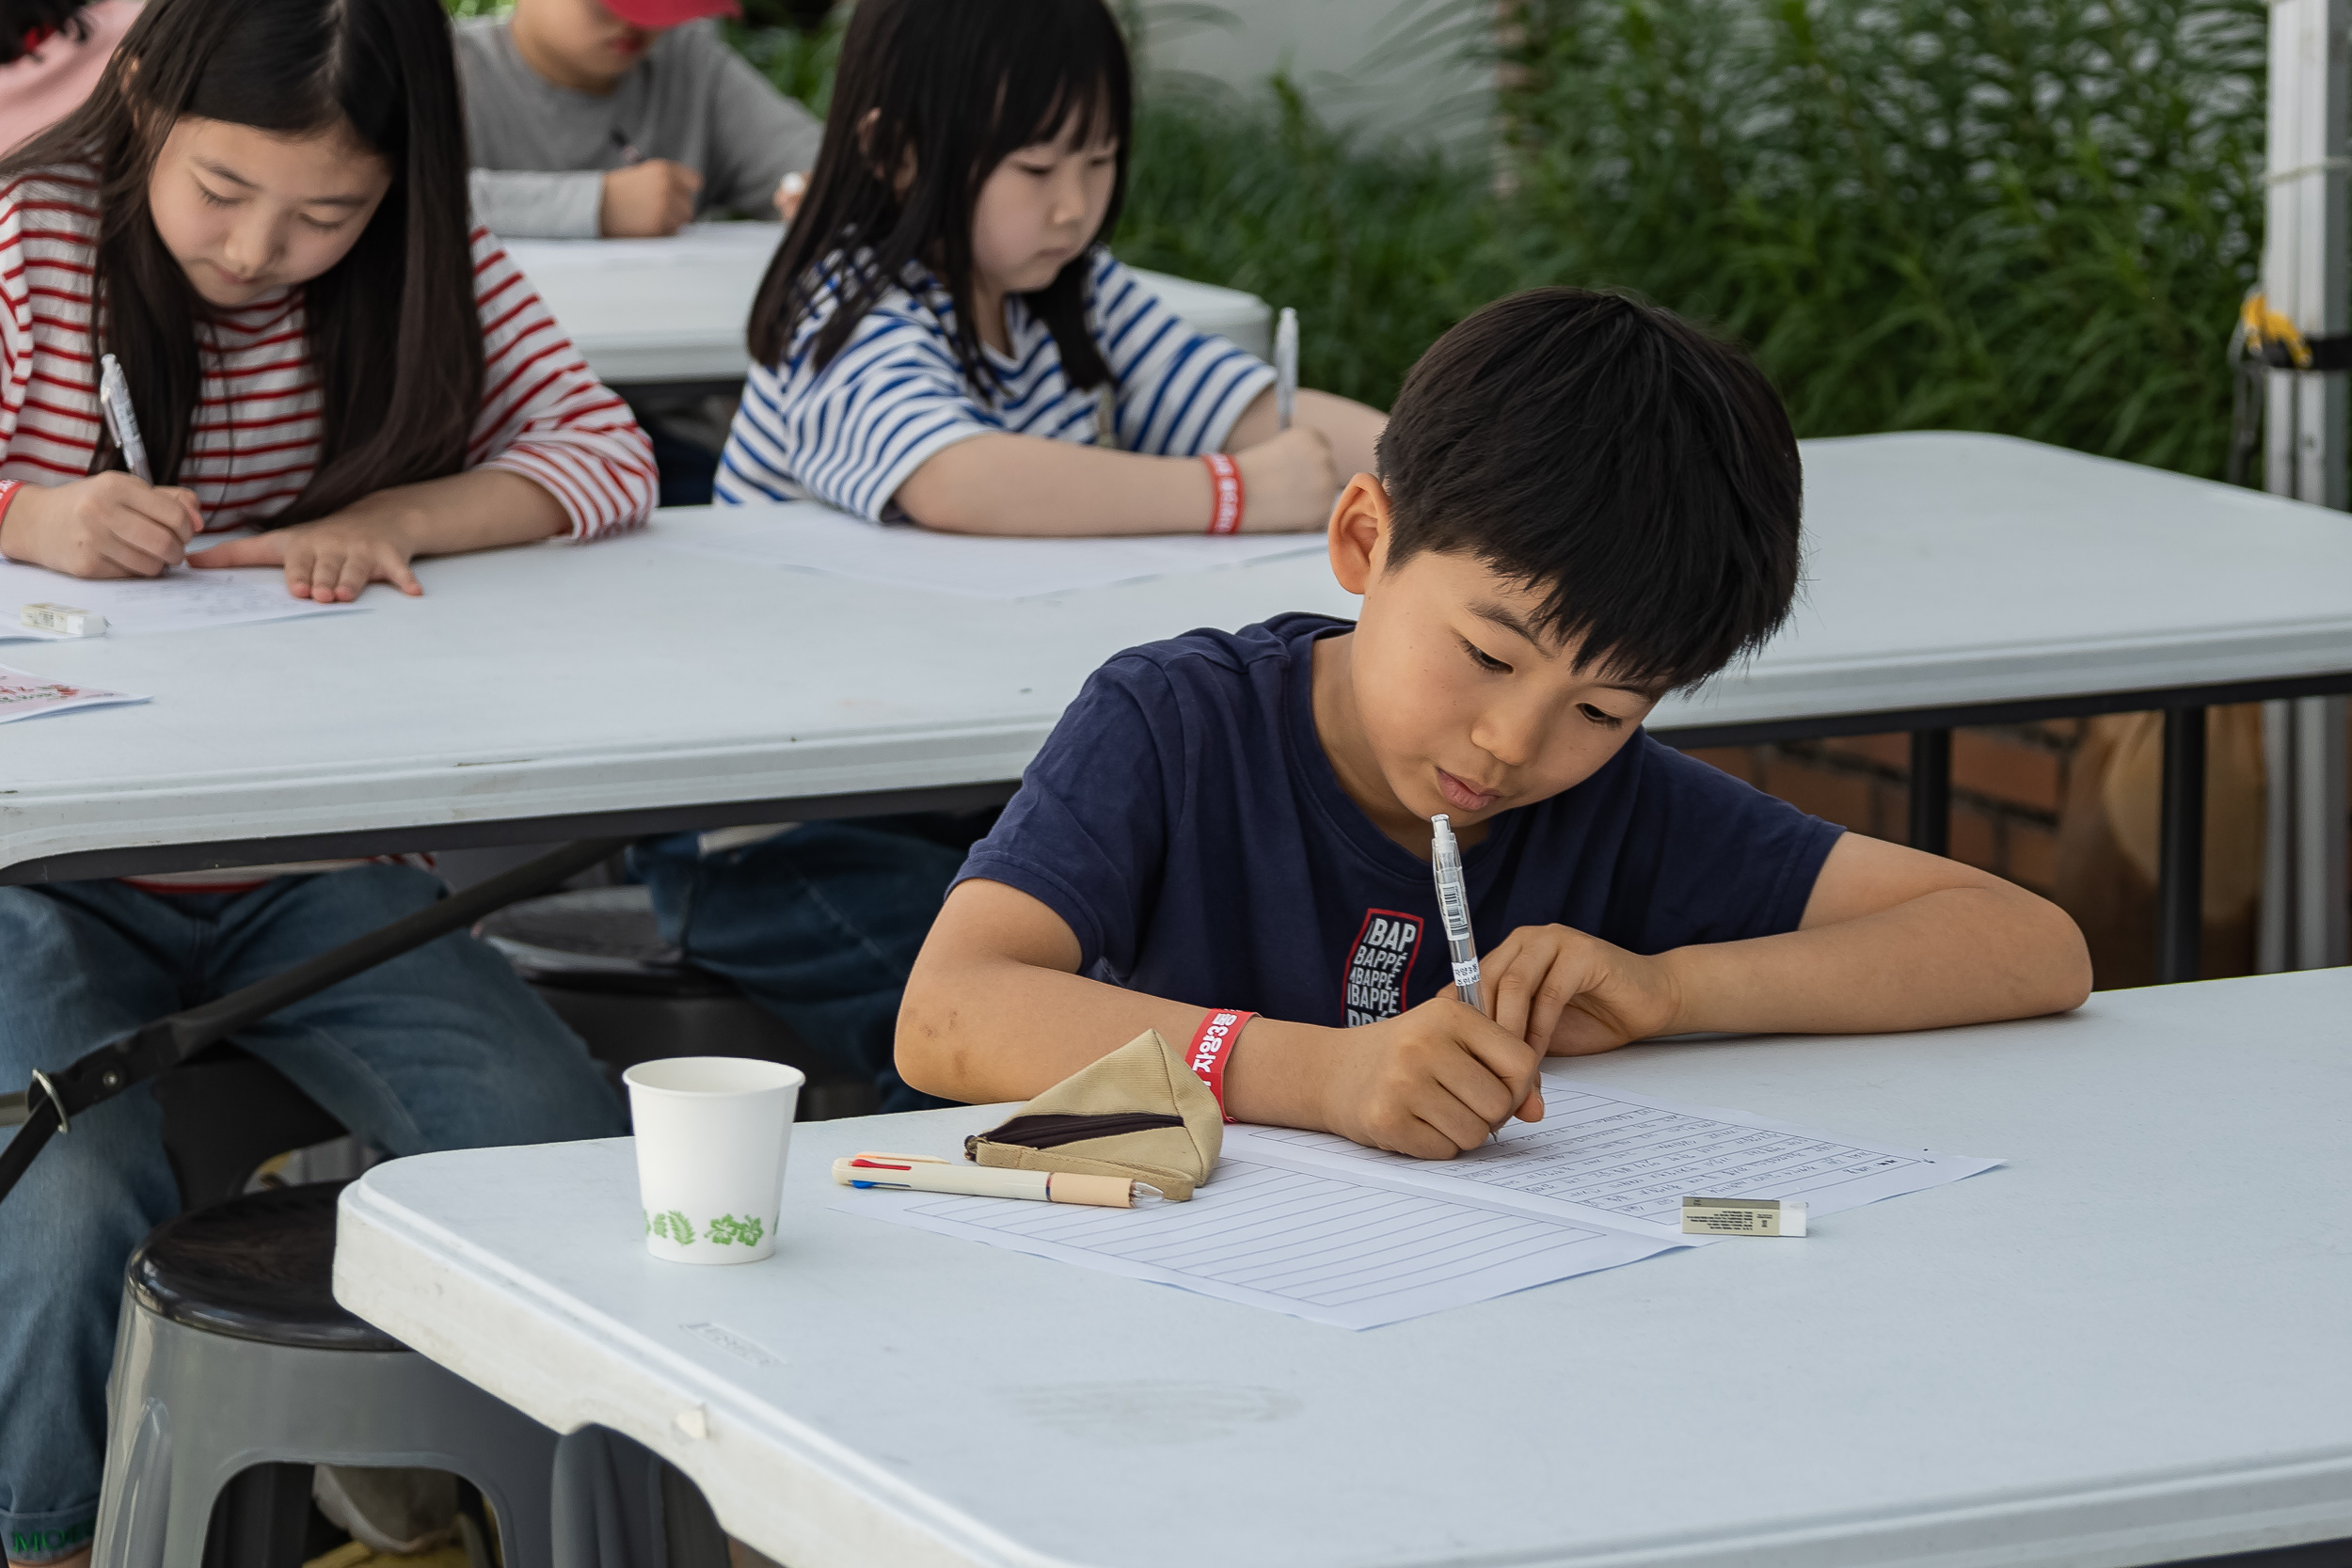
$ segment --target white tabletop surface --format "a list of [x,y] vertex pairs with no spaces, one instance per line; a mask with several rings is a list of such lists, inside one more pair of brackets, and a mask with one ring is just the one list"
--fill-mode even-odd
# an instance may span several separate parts
[[[506,247],[599,377],[616,384],[739,379],[749,368],[745,334],[753,300],[784,230],[774,224],[722,223],[692,225],[679,235],[660,240],[507,241]],[[1182,317],[1203,330],[1222,334],[1262,358],[1269,356],[1270,312],[1266,303],[1243,292],[1137,269],[1137,274]]]
[[[836,1212],[827,1163],[860,1148],[946,1152],[1002,1108],[803,1125],[795,1131],[777,1255],[757,1265],[692,1269],[645,1255],[628,1141],[420,1156],[375,1168],[342,1197],[338,1298],[425,1354],[560,1431],[598,1422],[652,1446],[696,1479],[729,1529],[795,1568],[964,1563],[1151,1568],[1561,1564],[1657,1568],[2113,1568],[2352,1535],[2352,1235],[2338,1213],[2352,1113],[2351,971],[2099,994],[2074,1016],[1909,1037],[1727,1040],[1640,1047],[1574,1064],[1581,1078],[1893,1142],[2007,1156],[1988,1175],[1824,1219],[1804,1241],[1729,1241],[1361,1334]],[[692,1438],[675,1418],[699,1409],[707,1435]]]
[[[69,713],[0,727],[0,866],[75,851],[522,819],[1014,780],[1089,672],[1118,649],[1200,626],[1238,626],[1290,609],[1354,613],[1318,555],[1011,602],[957,597],[715,560],[659,544],[707,516],[691,509],[660,515],[646,536],[421,562],[422,598],[369,589],[365,613],[173,634],[0,646],[0,664],[155,698],[147,705]],[[1660,708],[1653,728],[1781,720],[2352,671],[2352,521],[2317,507],[2008,438],[1929,433],[1807,443],[1808,581],[1790,628],[1754,662]]]

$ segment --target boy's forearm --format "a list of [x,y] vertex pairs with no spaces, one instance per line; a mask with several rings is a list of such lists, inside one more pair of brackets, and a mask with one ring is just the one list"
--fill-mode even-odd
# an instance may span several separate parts
[[1867,1033],[1940,1027],[2063,1011],[2081,1004],[2090,988],[2088,950],[2073,922],[2053,905],[2019,888],[1947,887],[1871,914],[1832,925],[1749,941],[1690,946],[1661,956],[1679,1001],[1672,1032]]
[[[925,1092],[975,1104],[1029,1099],[1150,1029],[1156,1028],[1180,1053],[1187,1049],[1209,1009],[1134,991],[1057,970],[1001,958],[929,972],[920,963],[902,1002],[896,1037],[897,1065],[907,1084]],[[1322,1126],[1314,1099],[1316,1053],[1330,1031],[1259,1018],[1246,1027],[1229,1060],[1225,1080],[1227,1109],[1240,1120],[1311,1128]]]

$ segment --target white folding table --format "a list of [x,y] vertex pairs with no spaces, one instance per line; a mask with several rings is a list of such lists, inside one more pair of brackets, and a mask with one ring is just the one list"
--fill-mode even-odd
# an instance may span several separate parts
[[[173,635],[0,647],[0,662],[157,699],[0,727],[0,882],[49,880],[408,848],[457,848],[965,804],[1003,798],[1091,669],[1118,649],[1200,626],[1236,626],[1288,609],[1353,613],[1319,555],[1017,601],[979,600],[730,562],[662,546],[709,516],[690,509],[661,514],[645,534],[580,548],[542,546],[421,562],[421,599],[371,588],[364,613]],[[2160,707],[2169,710],[2165,975],[2194,974],[2203,705],[2352,689],[2352,531],[2338,514],[2261,494],[2004,437],[1929,433],[1807,442],[1808,582],[1789,629],[1754,661],[1661,706],[1650,728],[1688,745],[1900,730],[1925,733],[1920,842],[1939,846],[1945,769],[1933,743],[1954,725]]]
[[[745,333],[754,297],[784,230],[774,224],[742,222],[691,225],[677,236],[644,240],[509,241],[505,247],[600,378],[612,385],[741,382],[749,365]],[[1244,292],[1139,270],[1138,274],[1178,314],[1201,330],[1218,333],[1263,358],[1270,354],[1271,315],[1267,304]]]
[[2352,1252],[2335,1212],[2352,1110],[2352,972],[2338,970],[2098,995],[2074,1016],[1918,1035],[1665,1042],[1565,1065],[1599,1084],[1936,1150],[2007,1157],[1985,1176],[1822,1219],[1804,1241],[1726,1241],[1361,1334],[838,1212],[828,1162],[864,1148],[949,1154],[1003,1106],[798,1126],[775,1257],[757,1265],[693,1269],[647,1257],[628,1140],[429,1155],[379,1166],[344,1193],[335,1277],[339,1300],[427,1355],[560,1432],[597,1423],[648,1446],[693,1478],[729,1530],[792,1567],[1416,1568],[1553,1564],[1605,1568],[2113,1568],[2352,1536]]

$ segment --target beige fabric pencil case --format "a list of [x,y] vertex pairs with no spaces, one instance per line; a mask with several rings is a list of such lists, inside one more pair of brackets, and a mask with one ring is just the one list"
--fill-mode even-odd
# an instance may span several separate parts
[[966,1154],[981,1165],[1120,1177],[1149,1183],[1172,1200],[1189,1201],[1197,1185],[1209,1180],[1221,1151],[1223,1116],[1213,1094],[1155,1029],[1148,1031],[1034,1099],[1004,1124],[966,1139]]

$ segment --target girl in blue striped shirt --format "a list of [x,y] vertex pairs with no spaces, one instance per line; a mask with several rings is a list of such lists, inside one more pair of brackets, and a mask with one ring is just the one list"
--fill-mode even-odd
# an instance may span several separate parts
[[1270,368],[1224,339],[1192,330],[1102,245],[1124,197],[1131,122],[1130,70],[1123,41],[1103,0],[861,0],[844,43],[825,139],[803,207],[762,284],[749,329],[755,362],[723,459],[716,491],[723,501],[812,498],[866,516],[969,532],[1057,535],[1321,529],[1341,480],[1372,467],[1381,414],[1339,397],[1301,390],[1293,430],[1278,431]]

